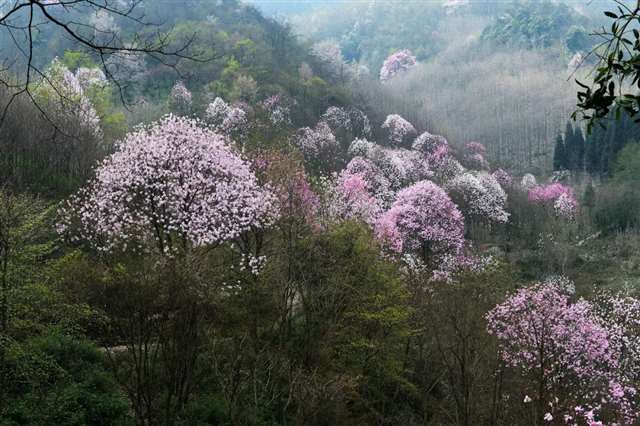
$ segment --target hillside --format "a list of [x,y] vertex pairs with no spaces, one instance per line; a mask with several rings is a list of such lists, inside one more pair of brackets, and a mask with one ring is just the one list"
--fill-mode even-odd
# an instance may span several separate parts
[[[18,0],[0,6],[0,426],[258,425],[361,426],[632,426],[640,423],[640,94],[628,82],[640,82],[640,6],[606,0],[590,1],[294,1]],[[591,55],[594,27],[606,42]]]

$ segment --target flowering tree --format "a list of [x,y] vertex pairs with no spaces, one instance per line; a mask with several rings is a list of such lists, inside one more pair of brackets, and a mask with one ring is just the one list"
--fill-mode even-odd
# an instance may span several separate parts
[[528,193],[529,201],[545,206],[552,206],[555,213],[558,217],[563,217],[569,219],[573,219],[578,208],[578,204],[571,188],[559,183],[555,183],[548,185],[536,186],[530,189]]
[[221,97],[216,97],[214,101],[207,108],[205,112],[205,118],[215,131],[233,139],[243,140],[246,136],[248,124],[245,111],[238,107],[230,107]]
[[408,138],[416,135],[416,131],[413,125],[399,115],[395,114],[387,116],[381,127],[388,130],[389,136],[389,141],[391,145],[396,146],[400,145]]
[[374,224],[382,210],[381,202],[375,197],[369,189],[369,186],[363,175],[344,170],[339,176],[330,192],[329,209],[329,216],[339,220],[358,219],[370,224]]
[[303,155],[305,161],[321,168],[331,168],[335,162],[335,158],[338,151],[338,145],[334,135],[327,123],[321,121],[313,128],[306,127],[299,130],[298,135],[295,141]]
[[77,75],[71,72],[57,57],[51,63],[44,76],[42,83],[38,87],[36,94],[41,98],[47,100],[49,108],[48,114],[54,119],[57,125],[63,124],[67,132],[75,127],[68,122],[78,123],[81,132],[87,132],[97,139],[101,139],[103,135],[99,117],[90,100],[86,95],[83,85],[84,75],[80,74],[83,79],[79,79]]
[[518,291],[487,314],[488,329],[498,340],[501,358],[507,367],[516,369],[526,378],[523,383],[524,401],[528,403],[535,400],[537,407],[536,417],[540,425],[558,418],[570,424],[577,424],[580,419],[592,425],[598,424],[598,412],[607,412],[617,424],[632,424],[637,414],[626,410],[636,391],[619,380],[617,372],[620,366],[620,349],[613,343],[611,333],[594,312],[593,305],[583,300],[572,304],[561,281],[551,280]]
[[359,156],[368,158],[374,155],[374,150],[380,149],[375,142],[372,142],[366,139],[356,139],[351,142],[348,150],[348,154],[353,157]]
[[465,145],[464,149],[464,153],[462,161],[468,167],[475,170],[483,170],[488,169],[489,165],[485,158],[486,153],[486,149],[484,145],[478,142],[470,142]]
[[170,93],[168,102],[170,110],[175,113],[181,115],[189,115],[191,111],[192,105],[192,94],[186,87],[182,81],[177,81],[173,87]]
[[509,215],[505,210],[507,198],[506,194],[500,185],[492,175],[485,173],[480,173],[476,175],[466,172],[455,177],[447,183],[446,187],[451,196],[469,217],[473,217],[492,222],[504,223],[508,221]]
[[442,136],[438,135],[434,135],[428,132],[424,132],[416,138],[412,144],[412,149],[422,153],[426,155],[430,155],[435,153],[444,148],[448,148],[448,141]]
[[100,68],[93,68],[81,67],[77,69],[75,74],[81,87],[85,91],[94,87],[102,87],[107,86],[108,82],[104,73]]
[[534,175],[528,173],[524,175],[523,176],[520,183],[521,187],[525,189],[525,190],[529,190],[537,185],[537,181]]
[[311,53],[321,62],[325,70],[334,77],[343,79],[349,75],[350,69],[345,61],[338,43],[332,40],[325,40],[314,44],[311,49]]
[[291,112],[289,103],[280,95],[272,95],[262,102],[261,105],[267,112],[271,123],[276,126],[285,126],[291,124]]
[[413,56],[409,50],[405,49],[396,52],[389,56],[384,62],[380,71],[380,81],[385,82],[405,72],[416,65],[417,63],[415,56]]
[[379,167],[373,162],[365,158],[359,157],[354,157],[347,165],[345,169],[341,173],[360,176],[366,183],[366,188],[376,199],[379,204],[385,208],[389,207],[392,202],[395,195],[392,189],[392,184]]
[[158,122],[129,134],[118,146],[118,150],[99,166],[94,180],[71,199],[61,210],[60,232],[69,232],[73,239],[86,241],[100,251],[128,250],[141,251],[154,249],[163,254],[172,254],[189,247],[212,246],[237,238],[248,230],[268,227],[277,219],[276,199],[268,189],[260,187],[249,167],[225,142],[220,136],[198,125],[196,121],[169,115]]
[[510,187],[513,183],[513,177],[506,171],[500,168],[500,169],[495,170],[492,174],[492,175],[497,182],[504,188],[506,188]]
[[464,245],[464,223],[462,215],[455,204],[451,200],[444,190],[432,182],[425,180],[417,183],[400,191],[392,207],[379,218],[375,228],[377,237],[382,241],[393,251],[400,253],[414,253],[421,257],[423,262],[433,267],[437,265],[439,259],[446,255],[457,255],[462,252]]

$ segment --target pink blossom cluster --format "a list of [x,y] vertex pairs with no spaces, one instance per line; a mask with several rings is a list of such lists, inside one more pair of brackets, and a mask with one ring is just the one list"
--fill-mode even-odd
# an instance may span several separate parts
[[343,171],[338,177],[330,195],[331,199],[329,206],[329,213],[330,217],[340,220],[357,219],[369,224],[374,224],[382,210],[381,202],[375,197],[363,175],[356,173],[355,174]]
[[395,201],[389,210],[382,215],[377,222],[375,229],[377,237],[392,250],[399,253],[404,252],[414,253],[422,257],[423,261],[433,264],[443,255],[457,255],[462,252],[464,245],[464,223],[462,215],[455,204],[451,200],[444,190],[432,182],[425,180],[416,183],[400,191]]
[[528,197],[531,202],[540,204],[553,206],[556,216],[572,219],[574,218],[578,208],[578,203],[571,188],[560,183],[551,183],[553,184],[536,186],[530,189],[529,188]]
[[417,64],[416,58],[412,55],[411,51],[407,49],[403,49],[396,52],[389,56],[384,62],[380,71],[380,81],[385,82],[409,70]]
[[345,169],[341,173],[354,175],[356,174],[362,177],[366,183],[367,188],[380,204],[386,208],[390,205],[395,197],[395,193],[392,189],[392,184],[379,167],[373,161],[360,157],[354,157],[347,165]]
[[554,183],[547,185],[541,185],[531,188],[528,193],[528,197],[530,202],[545,203],[553,202],[559,197],[564,194],[572,195],[572,191],[570,187],[564,185],[559,183]]
[[94,180],[69,200],[60,211],[61,219],[58,230],[76,240],[86,241],[100,251],[128,250],[141,251],[154,249],[165,254],[172,254],[184,248],[215,245],[237,238],[248,230],[264,228],[273,224],[278,216],[277,199],[270,189],[259,185],[248,164],[233,149],[226,145],[225,139],[193,120],[170,115],[157,122],[128,134],[118,146],[117,151],[99,165]]
[[400,146],[406,138],[416,134],[416,130],[412,124],[398,114],[392,114],[387,116],[381,127],[389,132],[389,141],[392,146]]
[[[603,424],[598,415],[611,417],[612,424],[635,424],[638,418],[636,391],[627,378],[620,374],[624,356],[616,334],[598,314],[591,303],[583,300],[572,302],[564,287],[555,279],[519,290],[487,314],[488,331],[497,338],[501,357],[506,366],[518,370],[525,378],[525,394],[532,395],[538,404],[549,411],[538,414],[545,419],[561,418],[568,424],[578,424],[584,421],[588,424]],[[524,402],[530,402],[533,398],[526,396]]]
[[321,206],[320,198],[312,189],[305,174],[302,172],[295,174],[279,184],[274,189],[278,197],[279,203],[279,209],[283,216],[298,216],[303,218],[308,225],[315,228],[317,226],[316,219],[317,214]]
[[491,173],[495,180],[504,188],[509,188],[513,183],[513,177],[506,171],[500,168]]
[[187,115],[191,112],[192,104],[192,94],[187,88],[182,81],[176,82],[171,91],[169,97],[169,107],[171,111],[177,114],[183,115]]

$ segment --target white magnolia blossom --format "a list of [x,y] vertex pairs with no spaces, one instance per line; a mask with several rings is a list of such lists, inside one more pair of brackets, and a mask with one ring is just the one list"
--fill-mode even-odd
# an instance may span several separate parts
[[492,222],[504,223],[508,221],[509,215],[505,209],[507,199],[507,195],[497,181],[492,175],[485,173],[479,173],[476,175],[470,172],[466,172],[455,177],[447,184],[446,188],[454,200],[458,201],[460,208],[468,215],[486,219]]
[[413,125],[408,121],[399,115],[397,114],[392,114],[387,116],[381,127],[388,130],[389,134],[389,142],[395,146],[402,144],[406,137],[411,135],[415,135],[416,131]]

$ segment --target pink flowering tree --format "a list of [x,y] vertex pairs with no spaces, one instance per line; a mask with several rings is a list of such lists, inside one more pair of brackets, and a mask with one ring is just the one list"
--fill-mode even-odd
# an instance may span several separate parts
[[181,115],[188,115],[191,113],[192,105],[192,94],[187,88],[182,81],[177,81],[173,87],[169,95],[168,104],[170,111],[176,114]]
[[412,55],[411,51],[407,49],[403,49],[396,52],[389,56],[384,62],[380,71],[380,79],[382,82],[386,82],[397,76],[402,74],[414,67],[417,63],[415,56]]
[[578,203],[571,188],[560,183],[552,183],[554,184],[536,186],[529,189],[528,196],[530,202],[552,209],[556,216],[570,220],[574,219],[578,208]]
[[464,221],[461,213],[443,189],[432,182],[425,180],[417,183],[400,191],[392,207],[378,219],[375,228],[376,236],[392,251],[398,253],[409,253],[417,255],[431,270],[436,270],[439,262],[444,256],[451,255],[456,256],[462,253],[464,246]]
[[508,188],[512,186],[513,184],[513,177],[506,171],[500,168],[500,169],[495,170],[492,174],[492,175],[500,185],[504,188]]
[[389,143],[393,146],[400,146],[407,140],[413,137],[415,137],[416,131],[413,125],[401,116],[396,114],[392,114],[387,116],[381,128],[387,130]]
[[634,424],[637,414],[627,410],[636,391],[620,380],[618,373],[621,361],[620,347],[615,344],[612,333],[596,314],[592,304],[583,300],[571,302],[564,280],[553,279],[517,291],[487,314],[488,332],[497,338],[501,358],[506,368],[516,370],[523,378],[520,397],[524,404],[533,404],[533,415],[537,424],[547,424],[555,419],[566,424],[584,424],[595,425],[607,418],[615,424]]
[[157,122],[128,134],[118,146],[117,151],[99,165],[94,180],[70,199],[60,211],[61,219],[59,231],[68,235],[74,240],[85,241],[101,252],[128,251],[140,252],[153,251],[166,255],[173,255],[190,248],[216,246],[227,241],[236,240],[248,231],[263,229],[272,225],[278,216],[275,197],[270,190],[259,185],[248,164],[228,145],[222,137],[203,127],[193,120],[169,115]]
[[359,173],[352,173],[347,170],[343,170],[339,175],[329,192],[329,198],[328,213],[330,218],[338,221],[356,219],[364,222],[373,225],[382,211],[382,202],[376,198],[367,181],[363,175]]
[[412,149],[417,152],[421,153],[432,175],[432,179],[442,185],[444,185],[453,178],[464,172],[464,168],[457,159],[453,156],[447,141],[443,136],[430,134],[429,132],[424,132],[415,139],[412,145]]
[[362,157],[354,157],[347,165],[345,169],[340,174],[359,175],[366,183],[367,190],[371,193],[382,207],[387,208],[391,205],[395,197],[395,193],[392,188],[392,184],[379,167],[372,161]]

